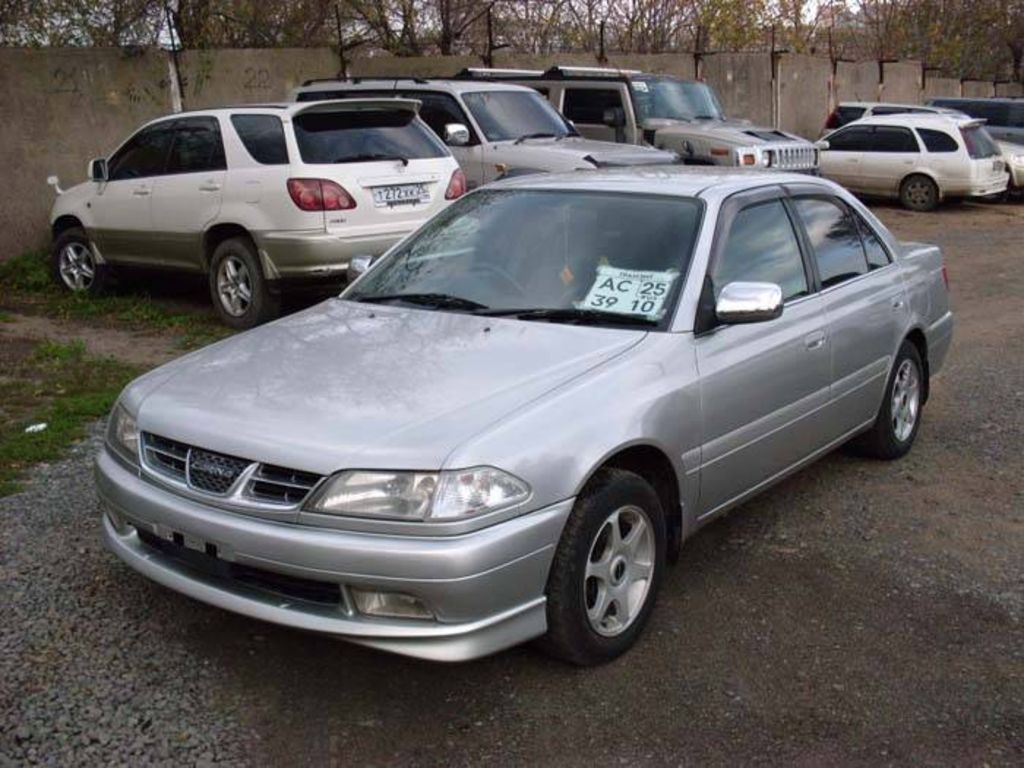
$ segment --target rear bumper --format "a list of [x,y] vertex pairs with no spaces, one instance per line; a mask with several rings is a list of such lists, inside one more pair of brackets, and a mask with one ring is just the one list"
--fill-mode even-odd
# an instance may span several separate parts
[[263,232],[254,235],[265,274],[271,279],[309,279],[324,278],[343,279],[351,258],[358,255],[376,256],[383,253],[414,230],[415,226],[401,229],[359,236],[345,236],[338,233],[319,232]]
[[[147,482],[103,450],[96,460],[97,487],[104,507],[103,537],[107,547],[132,568],[164,586],[223,609],[294,628],[329,634],[363,645],[431,660],[460,661],[487,655],[543,634],[546,630],[544,589],[554,549],[572,505],[571,499],[469,534],[458,536],[396,536],[329,530],[246,517],[203,505]],[[250,571],[330,585],[340,593],[337,603],[313,602],[195,566],[152,546],[153,537],[172,542],[176,533],[200,553],[197,557],[210,557],[221,566],[235,564]],[[349,591],[352,587],[402,593],[418,598],[433,614],[432,620],[367,617],[355,610]],[[207,546],[216,547],[216,557],[203,552]],[[149,544],[139,536],[149,534]]]
[[929,374],[933,375],[938,373],[943,366],[952,342],[954,321],[952,313],[947,311],[943,316],[926,329],[926,338],[928,349]]
[[1009,181],[1009,174],[1003,174],[999,179],[989,179],[978,181],[972,181],[962,193],[964,195],[970,197],[985,197],[1000,194],[1006,191]]

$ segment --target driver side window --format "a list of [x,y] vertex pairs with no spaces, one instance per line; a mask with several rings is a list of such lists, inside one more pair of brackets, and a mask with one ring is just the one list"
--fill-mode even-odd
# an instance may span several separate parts
[[167,122],[144,129],[131,138],[109,161],[109,181],[130,179],[135,179],[161,175],[164,171],[172,135],[171,123]]
[[724,246],[712,268],[711,279],[716,301],[724,286],[732,282],[764,282],[777,284],[781,287],[785,301],[808,294],[808,283],[798,241],[787,211],[780,199],[752,205],[740,211],[732,221]]

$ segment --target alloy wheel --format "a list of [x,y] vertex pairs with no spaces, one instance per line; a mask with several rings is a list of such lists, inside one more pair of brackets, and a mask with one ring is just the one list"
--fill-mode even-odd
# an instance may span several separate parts
[[73,292],[82,292],[88,290],[95,278],[96,264],[92,251],[87,244],[80,242],[70,242],[62,247],[59,256],[59,274],[66,287]]
[[252,301],[252,281],[248,267],[242,259],[233,255],[228,255],[222,260],[218,269],[217,280],[218,295],[223,308],[230,316],[239,317],[246,313]]
[[893,432],[898,441],[903,442],[909,439],[912,434],[918,418],[920,402],[920,382],[917,368],[911,360],[903,360],[897,371],[893,384],[891,406],[891,413]]
[[649,594],[655,568],[655,538],[652,524],[646,512],[639,507],[630,505],[617,509],[608,516],[597,532],[591,544],[584,575],[584,601],[589,624],[597,634],[607,637],[614,637],[625,631],[641,612]]

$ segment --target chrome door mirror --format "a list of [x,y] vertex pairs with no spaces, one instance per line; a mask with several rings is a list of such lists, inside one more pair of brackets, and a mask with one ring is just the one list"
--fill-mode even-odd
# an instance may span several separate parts
[[350,284],[369,269],[373,261],[373,257],[366,255],[360,255],[351,257],[346,272],[346,281]]
[[718,320],[725,324],[737,324],[769,321],[779,317],[783,309],[783,295],[780,286],[772,283],[750,282],[731,282],[723,288],[716,302],[715,313]]
[[106,158],[98,158],[92,160],[89,165],[88,173],[89,179],[95,182],[103,182],[108,180],[108,167]]
[[468,127],[459,123],[450,123],[445,125],[443,138],[445,143],[450,146],[464,146],[470,143],[470,135]]

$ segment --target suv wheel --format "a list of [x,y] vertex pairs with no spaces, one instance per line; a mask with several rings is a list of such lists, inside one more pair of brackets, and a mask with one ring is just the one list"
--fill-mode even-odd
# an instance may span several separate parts
[[70,292],[96,295],[102,291],[109,275],[109,267],[98,262],[85,231],[77,226],[66,230],[55,240],[51,255],[52,272],[57,283]]
[[218,245],[213,254],[209,275],[211,299],[223,322],[235,328],[242,329],[250,328],[274,318],[279,314],[279,299],[269,291],[252,243],[245,238],[238,237],[228,239]]
[[666,529],[663,510],[655,492],[646,481],[634,473],[618,469],[607,469],[598,473],[578,499],[567,522],[554,557],[546,589],[548,633],[540,642],[543,648],[554,656],[578,665],[589,666],[608,662],[628,650],[641,634],[652,610],[666,560]]
[[911,210],[922,212],[930,211],[937,207],[939,199],[939,189],[933,180],[923,175],[912,175],[903,181],[900,187],[900,201],[903,206]]

